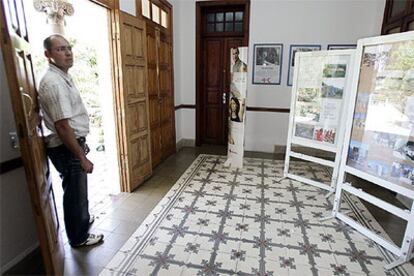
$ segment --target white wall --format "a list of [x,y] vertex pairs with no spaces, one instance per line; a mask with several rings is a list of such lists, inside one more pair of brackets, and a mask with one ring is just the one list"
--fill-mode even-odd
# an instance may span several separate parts
[[[285,46],[283,50],[282,81],[280,86],[248,85],[247,105],[258,107],[290,108],[291,87],[286,85],[289,53],[289,44],[322,44],[322,49],[326,49],[327,44],[353,44],[360,38],[379,35],[381,27],[385,0],[322,0],[318,1],[308,0],[251,0],[249,51],[249,62],[252,62],[253,45],[257,43],[281,43]],[[173,0],[174,18],[174,41],[175,105],[184,104],[195,104],[195,0]],[[288,114],[264,112],[247,112],[245,149],[268,152],[272,152],[275,145],[286,145],[288,122]],[[177,138],[195,139],[195,110],[180,109],[176,112],[177,120]],[[184,112],[186,116],[178,116]]]
[[[0,175],[0,273],[8,269],[19,261],[38,246],[38,242],[34,220],[23,167]],[[12,149],[9,145],[8,133],[16,130],[10,100],[8,84],[5,73],[3,56],[0,50],[0,105],[1,110],[0,153],[0,162],[11,160],[20,156],[19,150]]]

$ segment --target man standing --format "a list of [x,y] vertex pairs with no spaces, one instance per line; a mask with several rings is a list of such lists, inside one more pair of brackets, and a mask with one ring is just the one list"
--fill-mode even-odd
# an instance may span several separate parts
[[50,36],[44,40],[44,50],[49,62],[49,67],[39,84],[39,102],[43,113],[45,126],[49,132],[45,139],[47,148],[46,152],[62,178],[62,186],[64,191],[63,200],[64,220],[69,243],[74,247],[94,245],[103,241],[103,234],[95,235],[89,233],[89,226],[94,222],[94,217],[89,214],[87,191],[87,173],[93,173],[93,163],[85,156],[89,150],[86,144],[85,137],[89,132],[89,118],[85,107],[68,71],[73,65],[73,58],[72,49],[68,42],[63,36],[56,34]]

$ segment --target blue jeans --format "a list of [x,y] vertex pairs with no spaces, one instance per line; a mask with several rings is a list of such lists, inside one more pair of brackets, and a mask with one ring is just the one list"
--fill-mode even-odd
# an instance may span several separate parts
[[[55,167],[60,174],[62,181],[63,193],[63,206],[65,227],[69,242],[72,245],[78,245],[85,241],[88,237],[89,222],[90,216],[88,206],[87,181],[87,175],[81,168],[80,162],[65,145],[61,145],[53,148],[47,148],[47,154]],[[85,141],[78,141],[82,148],[85,148]]]

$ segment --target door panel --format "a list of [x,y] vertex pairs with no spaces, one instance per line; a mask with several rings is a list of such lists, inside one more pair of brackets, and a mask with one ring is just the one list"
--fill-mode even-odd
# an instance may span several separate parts
[[10,90],[11,100],[19,139],[20,149],[24,165],[26,177],[35,219],[40,246],[47,274],[54,275],[62,275],[64,270],[64,250],[63,243],[61,238],[54,197],[44,145],[42,131],[39,124],[37,94],[35,83],[29,42],[27,37],[27,33],[22,0],[2,0],[0,7],[0,24],[2,36],[1,47],[5,63],[6,73]]
[[125,181],[126,185],[123,187],[123,191],[130,192],[136,188],[146,179],[151,175],[152,171],[151,167],[149,121],[147,82],[146,81],[147,72],[146,33],[144,20],[119,11],[116,13],[119,18],[119,29],[118,31],[121,43],[118,47],[120,53],[118,61],[122,69],[119,87],[121,91],[119,101],[121,105],[122,115],[120,119],[122,128],[120,128],[121,134],[122,151],[121,155]]
[[151,89],[149,100],[150,100],[151,144],[152,167],[154,167],[170,155],[175,152],[175,115],[174,104],[172,62],[172,42],[170,30],[162,28],[153,22],[147,21],[147,27],[148,51],[149,55],[148,64],[149,71],[148,76]]

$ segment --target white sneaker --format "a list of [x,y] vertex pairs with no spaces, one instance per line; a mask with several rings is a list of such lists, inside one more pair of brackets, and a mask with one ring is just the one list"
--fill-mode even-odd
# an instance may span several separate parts
[[75,245],[71,245],[71,246],[76,248],[78,247],[82,247],[95,245],[101,243],[103,241],[104,235],[102,234],[89,234],[88,238],[82,243]]

